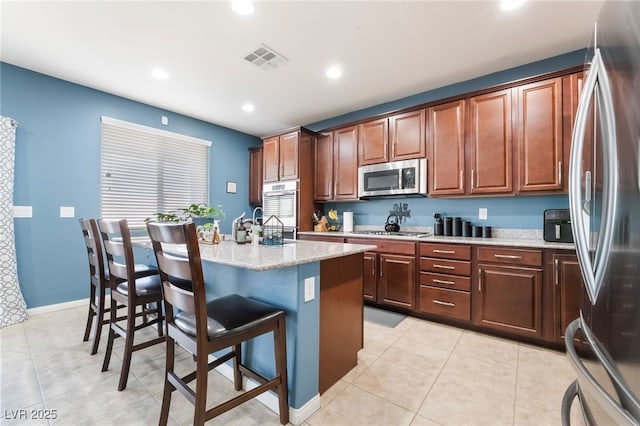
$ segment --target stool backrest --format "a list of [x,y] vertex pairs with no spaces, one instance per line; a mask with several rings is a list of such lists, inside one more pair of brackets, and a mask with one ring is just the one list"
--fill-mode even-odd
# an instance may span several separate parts
[[[156,258],[160,275],[163,285],[163,295],[165,303],[165,309],[167,324],[173,324],[173,308],[194,314],[196,318],[196,336],[206,339],[207,334],[207,323],[206,298],[200,253],[195,225],[191,222],[182,224],[168,223],[157,223],[149,222],[147,226],[148,231]],[[166,253],[163,244],[179,245],[186,249],[186,257]],[[174,284],[178,281],[191,281],[191,287],[193,291],[185,290],[184,285]]]
[[91,283],[99,289],[103,283],[106,283],[107,278],[105,270],[104,258],[102,249],[102,245],[100,241],[100,235],[97,224],[95,219],[80,218],[79,221],[83,235],[87,251],[89,266]]
[[127,220],[123,219],[119,221],[110,221],[99,219],[98,224],[105,251],[107,263],[112,287],[116,284],[123,281],[128,281],[135,295],[135,265],[130,233]]

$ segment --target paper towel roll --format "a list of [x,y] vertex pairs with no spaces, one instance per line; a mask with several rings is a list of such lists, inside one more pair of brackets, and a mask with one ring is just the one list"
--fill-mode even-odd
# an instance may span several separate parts
[[343,231],[346,232],[353,232],[354,223],[353,216],[353,212],[344,212],[343,215]]

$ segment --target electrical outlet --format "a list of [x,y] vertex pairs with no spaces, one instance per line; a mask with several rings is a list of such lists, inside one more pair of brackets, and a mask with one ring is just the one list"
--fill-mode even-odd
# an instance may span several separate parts
[[479,220],[487,220],[488,216],[488,209],[486,208],[479,208]]
[[314,300],[315,296],[315,277],[309,277],[305,279],[304,284],[304,302],[308,302]]
[[14,218],[31,218],[32,216],[32,206],[13,206],[13,214]]
[[61,206],[60,209],[60,217],[63,218],[73,218],[75,215],[75,211],[74,207]]

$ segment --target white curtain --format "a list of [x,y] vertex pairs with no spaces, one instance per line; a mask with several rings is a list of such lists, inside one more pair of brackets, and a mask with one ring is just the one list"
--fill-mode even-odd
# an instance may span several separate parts
[[27,319],[26,305],[18,283],[17,266],[15,247],[13,209],[13,194],[15,151],[15,140],[17,123],[9,117],[0,116],[0,328],[21,322]]

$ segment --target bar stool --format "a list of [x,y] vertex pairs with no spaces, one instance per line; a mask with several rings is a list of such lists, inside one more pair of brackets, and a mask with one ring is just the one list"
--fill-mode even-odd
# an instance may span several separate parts
[[[110,308],[106,306],[106,291],[109,285],[109,276],[104,263],[104,258],[102,244],[96,220],[92,219],[80,218],[79,221],[87,251],[89,267],[90,281],[90,293],[88,314],[83,341],[88,341],[90,337],[94,317],[96,317],[96,326],[93,340],[91,345],[90,354],[94,356],[97,352],[101,336],[102,326],[109,323],[109,318],[104,318],[105,313],[110,313]],[[148,265],[140,264],[135,264],[135,271],[136,277],[142,277],[157,274],[158,270]]]
[[[161,277],[166,317],[166,369],[162,405],[159,425],[167,425],[172,391],[177,390],[194,405],[194,425],[199,425],[271,389],[276,390],[278,395],[280,423],[285,424],[289,421],[287,380],[285,312],[277,307],[235,294],[222,297],[207,302],[198,241],[194,224],[147,223]],[[206,407],[208,371],[229,360],[233,360],[235,390],[242,390],[243,374],[259,382],[259,386],[211,408]],[[250,369],[242,363],[241,343],[253,338],[271,332],[274,336],[275,370],[276,377],[269,380]],[[195,356],[196,370],[182,378],[174,372],[175,342]],[[163,243],[185,245],[187,257],[169,255],[163,250]],[[192,291],[187,291],[174,284],[174,279],[192,281]],[[207,355],[228,348],[228,352],[209,364]],[[195,390],[188,384],[196,379]]]
[[[98,223],[105,250],[110,277],[109,284],[111,292],[110,325],[107,347],[102,369],[103,372],[107,370],[110,362],[114,339],[118,337],[125,338],[123,361],[118,388],[120,392],[126,387],[132,354],[134,352],[165,341],[162,326],[163,319],[162,308],[162,296],[161,283],[159,275],[152,275],[137,277],[135,272],[133,251],[127,219],[112,221],[99,220]],[[134,344],[135,333],[145,328],[153,325],[157,326],[158,337]],[[119,318],[116,315],[118,303],[127,307],[127,316]],[[136,318],[143,316],[144,322],[136,325]],[[126,329],[119,323],[126,319]],[[146,320],[152,316],[156,317],[152,320]],[[141,311],[137,312],[139,306]]]

